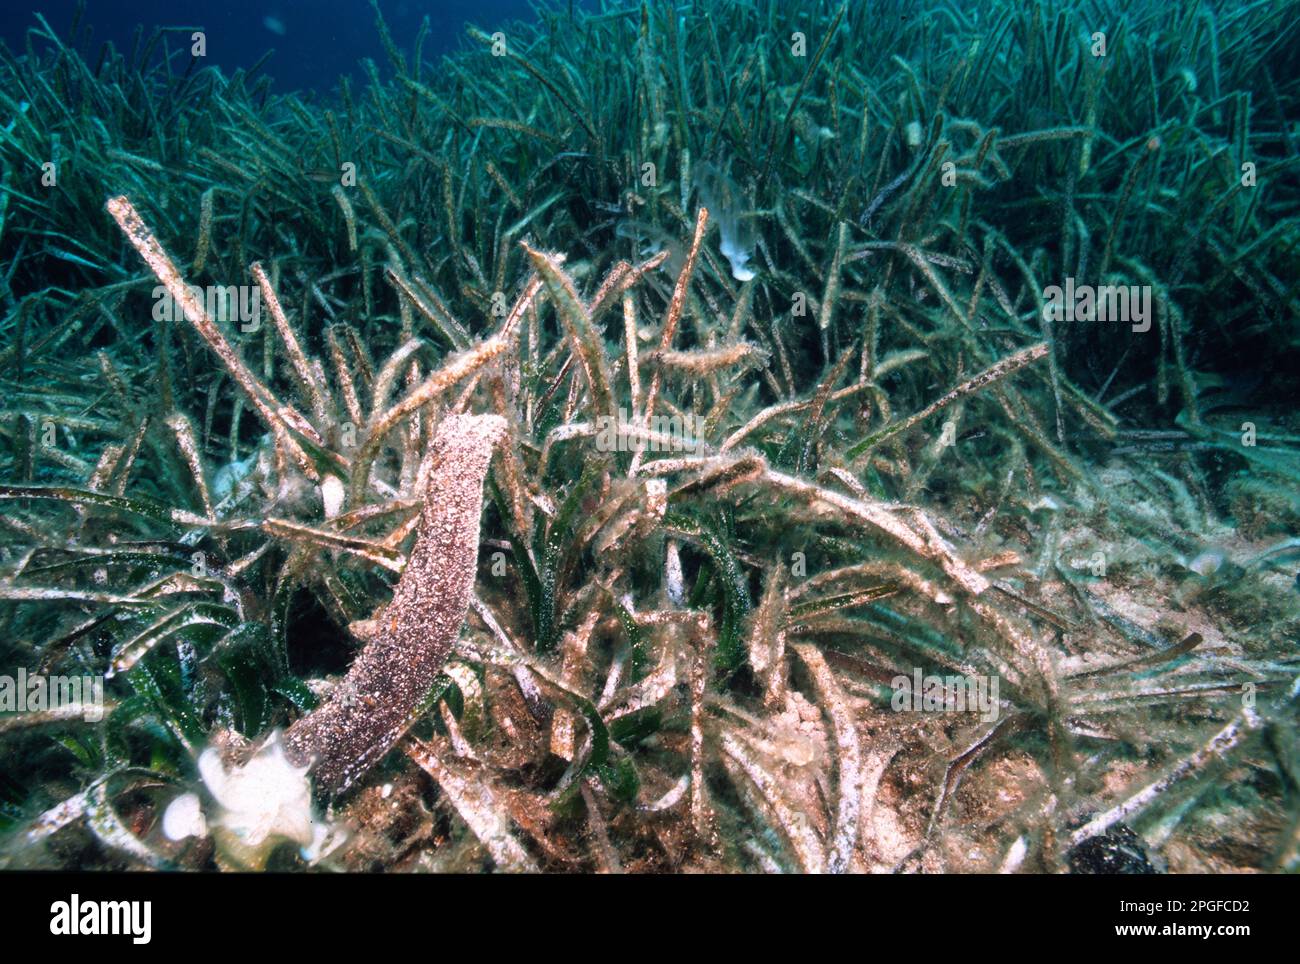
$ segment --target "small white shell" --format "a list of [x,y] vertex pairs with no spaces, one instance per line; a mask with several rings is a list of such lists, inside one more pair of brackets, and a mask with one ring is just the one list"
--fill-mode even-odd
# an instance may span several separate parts
[[1209,549],[1200,553],[1188,563],[1188,568],[1202,577],[1207,577],[1218,571],[1226,560],[1226,554],[1220,549]]
[[314,817],[307,768],[296,768],[285,755],[279,730],[241,767],[227,772],[217,750],[209,747],[198,758],[198,768],[206,786],[219,805],[220,811],[212,825],[214,835],[226,855],[245,868],[261,870],[275,845],[286,839],[306,848],[320,842],[322,828]]
[[169,840],[180,841],[191,836],[202,837],[207,835],[207,824],[202,812],[199,797],[194,793],[185,793],[171,801],[164,813],[162,824],[163,833]]
[[332,519],[338,515],[344,503],[345,491],[343,483],[336,475],[326,475],[321,482],[319,488],[324,508],[325,519]]

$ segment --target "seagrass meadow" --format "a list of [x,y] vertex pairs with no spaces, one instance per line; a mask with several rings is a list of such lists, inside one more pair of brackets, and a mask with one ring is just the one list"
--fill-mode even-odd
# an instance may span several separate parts
[[279,92],[262,65],[224,73],[195,54],[193,28],[144,29],[129,52],[34,15],[23,47],[0,52],[0,868],[350,871],[1175,873],[1300,870],[1300,247],[1300,2],[611,2],[589,9],[542,4],[530,20],[473,28],[454,54],[427,56],[428,31],[401,36],[373,3],[366,23],[388,54],[328,95]]

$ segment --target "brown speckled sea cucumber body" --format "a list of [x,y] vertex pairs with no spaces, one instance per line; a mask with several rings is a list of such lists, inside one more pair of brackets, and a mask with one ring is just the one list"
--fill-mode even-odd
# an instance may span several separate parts
[[425,698],[454,645],[467,610],[475,578],[483,484],[495,445],[507,429],[504,420],[494,415],[453,415],[441,422],[435,442],[435,456],[415,546],[389,605],[376,614],[377,629],[327,703],[293,725],[285,735],[289,757],[300,766],[314,760],[312,775],[317,786],[331,794],[343,791],[393,747],[407,728],[420,701]]

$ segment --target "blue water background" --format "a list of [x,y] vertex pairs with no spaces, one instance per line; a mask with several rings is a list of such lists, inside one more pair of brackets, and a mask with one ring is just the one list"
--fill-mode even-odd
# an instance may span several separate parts
[[[263,70],[274,79],[276,90],[314,91],[326,97],[336,89],[340,75],[351,75],[354,84],[364,82],[358,61],[371,57],[386,77],[389,67],[369,0],[87,0],[84,22],[93,26],[93,36],[81,51],[93,67],[104,41],[110,41],[129,58],[134,48],[136,26],[143,23],[146,42],[156,27],[196,27],[206,32],[208,65],[218,66],[228,75],[239,67],[250,68],[270,48],[275,52]],[[424,45],[424,61],[435,64],[441,55],[470,42],[464,33],[467,21],[490,32],[512,20],[534,20],[533,7],[525,0],[381,0],[381,8],[397,46],[409,60],[422,18],[429,16],[431,31]],[[76,0],[0,0],[0,37],[12,52],[22,52],[26,30],[38,24],[31,11],[39,11],[60,37],[66,41],[76,7]],[[169,33],[168,42],[174,52],[173,69],[183,71],[188,64],[189,33]],[[596,0],[575,0],[575,7],[597,8]],[[275,21],[283,26],[283,34],[274,31]],[[161,62],[161,46],[154,62]]]

